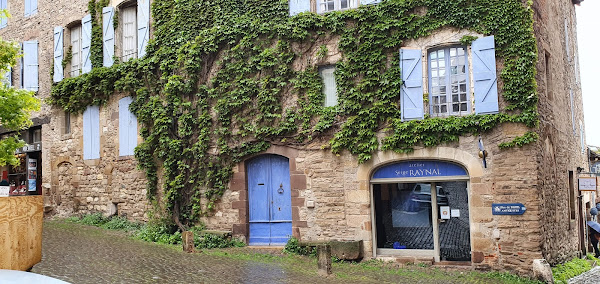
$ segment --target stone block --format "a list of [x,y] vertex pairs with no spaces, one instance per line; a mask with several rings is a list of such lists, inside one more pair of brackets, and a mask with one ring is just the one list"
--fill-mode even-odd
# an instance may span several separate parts
[[339,259],[346,260],[358,260],[363,258],[363,243],[362,239],[357,241],[330,241],[329,244],[331,247],[331,254]]
[[318,274],[321,276],[327,276],[331,275],[332,261],[331,259],[332,253],[331,247],[328,245],[318,245],[317,247],[318,265]]

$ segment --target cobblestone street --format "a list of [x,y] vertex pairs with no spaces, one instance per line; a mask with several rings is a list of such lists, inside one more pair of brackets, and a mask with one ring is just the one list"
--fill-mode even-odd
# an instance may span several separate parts
[[179,246],[169,246],[145,242],[129,238],[124,233],[59,221],[46,221],[44,225],[43,254],[42,262],[34,266],[32,272],[50,276],[73,283],[259,283],[509,283],[505,279],[489,278],[484,274],[465,271],[448,271],[438,268],[412,266],[400,269],[375,264],[371,265],[341,263],[334,263],[332,276],[324,278],[317,275],[316,261],[311,258],[278,254],[261,253],[249,248],[243,248],[216,250],[206,250],[202,253],[188,254],[181,251]]

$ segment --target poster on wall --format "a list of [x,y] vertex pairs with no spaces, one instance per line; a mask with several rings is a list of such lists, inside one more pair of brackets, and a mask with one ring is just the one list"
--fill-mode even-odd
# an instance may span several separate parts
[[32,192],[37,190],[37,160],[35,159],[28,159],[28,191]]
[[440,206],[440,213],[441,219],[450,219],[450,217],[451,211],[449,206]]

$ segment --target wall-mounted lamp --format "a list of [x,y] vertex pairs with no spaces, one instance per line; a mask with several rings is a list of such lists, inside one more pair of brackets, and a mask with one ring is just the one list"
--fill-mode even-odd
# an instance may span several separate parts
[[479,152],[478,154],[481,159],[482,157],[483,163],[484,168],[487,168],[487,165],[486,158],[488,155],[487,151],[484,148],[483,142],[481,136],[479,136],[478,140]]

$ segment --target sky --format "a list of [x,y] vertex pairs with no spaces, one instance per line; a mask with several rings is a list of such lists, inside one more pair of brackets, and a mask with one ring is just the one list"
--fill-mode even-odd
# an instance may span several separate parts
[[600,72],[600,57],[597,50],[600,45],[600,1],[596,0],[586,0],[581,3],[581,6],[576,6],[577,24],[577,34],[579,53],[579,60],[583,98],[585,122],[586,134],[586,141],[588,145],[600,146],[600,88],[594,88],[594,83],[598,83]]

